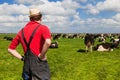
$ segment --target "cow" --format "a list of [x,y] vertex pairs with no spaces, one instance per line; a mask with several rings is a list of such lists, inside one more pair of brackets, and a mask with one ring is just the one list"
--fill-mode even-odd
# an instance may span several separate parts
[[110,41],[110,42],[117,43],[115,42],[120,42],[120,38],[114,38],[112,37]]
[[105,44],[105,38],[103,34],[101,34],[101,36],[99,38],[99,42],[104,42]]
[[14,40],[13,39],[12,37],[4,36],[4,39],[10,41]]
[[56,34],[53,38],[53,40],[58,40],[61,36],[61,34]]
[[120,38],[114,38],[116,39],[113,38],[109,41],[112,42],[114,44],[115,48],[119,48]]
[[52,42],[49,48],[58,48],[58,42]]
[[63,38],[68,38],[68,35],[67,34],[63,34],[62,37]]
[[107,43],[96,44],[98,45],[94,47],[94,50],[101,51],[113,51],[113,44],[111,43],[105,42]]
[[113,51],[113,49],[118,48],[119,43],[109,43],[108,42],[99,44],[95,47],[94,46],[94,50],[101,51]]
[[94,43],[94,35],[90,34],[87,33],[85,36],[84,41],[85,46],[86,44],[86,52],[90,51],[91,53],[92,51],[92,50]]

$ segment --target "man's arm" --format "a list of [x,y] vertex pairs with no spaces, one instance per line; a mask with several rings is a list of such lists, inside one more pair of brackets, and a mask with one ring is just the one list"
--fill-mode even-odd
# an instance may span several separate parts
[[22,58],[22,56],[14,49],[12,49],[8,48],[8,52],[15,57],[21,60]]
[[51,39],[46,39],[44,44],[43,47],[43,48],[39,57],[41,60],[46,60],[46,55],[45,55],[48,49],[51,44]]

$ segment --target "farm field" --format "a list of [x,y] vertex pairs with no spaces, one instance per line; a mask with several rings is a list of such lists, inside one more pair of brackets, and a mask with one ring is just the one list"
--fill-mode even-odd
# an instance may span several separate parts
[[[86,53],[85,50],[85,46],[83,41],[84,40],[80,38],[72,39],[64,39],[62,38],[57,40],[59,45],[59,48],[53,49],[49,49],[48,54],[47,52],[48,62],[50,67],[51,75],[51,80],[120,80],[120,49],[115,49],[114,51],[110,52],[99,52],[95,51]],[[5,35],[12,36],[13,38],[14,34],[0,34],[0,80],[22,80],[21,74],[22,72],[22,64],[23,62],[15,58],[8,53],[7,49],[10,42],[11,41],[4,40],[3,38]],[[21,46],[22,45],[18,46],[17,50],[23,55],[23,52]],[[95,43],[95,44],[96,45],[98,42]]]

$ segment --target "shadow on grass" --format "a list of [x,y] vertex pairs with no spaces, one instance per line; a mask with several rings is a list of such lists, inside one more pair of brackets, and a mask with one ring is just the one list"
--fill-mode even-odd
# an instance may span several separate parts
[[83,49],[79,49],[79,50],[76,51],[79,52],[85,53],[86,51]]

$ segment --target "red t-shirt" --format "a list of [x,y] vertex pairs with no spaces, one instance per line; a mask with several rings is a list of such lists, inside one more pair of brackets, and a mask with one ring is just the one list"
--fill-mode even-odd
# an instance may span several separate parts
[[[47,39],[51,39],[51,35],[50,31],[47,26],[40,24],[39,28],[37,29],[31,42],[30,47],[31,51],[37,56],[40,54],[43,47],[44,41]],[[24,41],[23,40],[21,31],[21,29],[12,41],[9,47],[10,49],[14,49],[19,45],[17,44],[21,43],[24,51],[25,53],[27,48]],[[33,31],[39,24],[38,22],[32,21],[31,22],[27,22],[29,23],[24,27],[24,33],[26,41],[28,42],[31,35]]]

